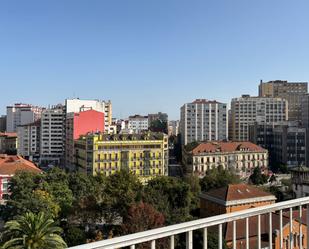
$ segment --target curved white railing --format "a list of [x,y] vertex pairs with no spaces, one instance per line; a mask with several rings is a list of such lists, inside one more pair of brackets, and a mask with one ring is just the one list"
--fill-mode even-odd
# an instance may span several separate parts
[[[292,234],[292,223],[293,219],[292,210],[298,206],[299,210],[300,218],[302,218],[302,211],[305,206],[309,205],[309,197],[300,198],[292,200],[269,205],[216,216],[211,217],[178,224],[155,229],[115,238],[87,244],[71,247],[71,249],[117,249],[130,246],[131,249],[135,249],[135,246],[144,242],[151,242],[151,249],[156,249],[156,240],[169,237],[170,249],[174,249],[174,236],[179,234],[186,233],[186,249],[193,249],[193,231],[203,229],[204,242],[204,249],[207,249],[207,228],[214,226],[218,226],[218,249],[222,249],[223,246],[222,225],[228,222],[233,222],[233,249],[236,249],[236,236],[237,232],[236,225],[236,220],[246,219],[246,249],[249,249],[249,218],[256,216],[258,217],[258,230],[257,248],[261,249],[261,215],[268,214],[269,220],[269,234],[272,235],[272,212],[279,212],[280,226],[279,236],[280,238],[280,248],[283,248],[283,227],[282,216],[283,210],[289,209],[290,215],[290,235]],[[294,236],[289,236],[289,248],[293,248],[293,237]],[[272,236],[269,236],[269,248],[273,248]],[[300,239],[302,236],[301,222],[299,226]],[[309,212],[307,212],[307,224],[309,224]],[[307,226],[307,239],[309,237],[309,226]],[[309,248],[309,238],[307,242],[306,248]],[[302,243],[300,243],[299,248],[302,249]]]

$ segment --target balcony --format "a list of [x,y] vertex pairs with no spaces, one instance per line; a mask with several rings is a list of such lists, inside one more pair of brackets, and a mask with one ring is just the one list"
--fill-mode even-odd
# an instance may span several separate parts
[[[218,236],[218,249],[223,249],[223,228],[225,224],[230,223],[232,230],[231,248],[235,249],[240,248],[237,241],[237,235],[239,222],[243,220],[245,233],[244,240],[245,242],[242,247],[247,249],[254,248],[262,249],[271,248],[298,248],[302,249],[309,248],[309,240],[307,239],[309,234],[309,226],[305,225],[309,223],[309,212],[304,212],[309,204],[309,196],[304,198],[296,199],[265,206],[211,217],[174,225],[151,230],[115,238],[73,247],[70,249],[115,249],[129,247],[133,249],[139,244],[147,242],[150,243],[150,249],[160,248],[156,246],[156,241],[165,237],[170,249],[175,248],[175,236],[182,234],[186,234],[186,249],[193,249],[193,232],[197,230],[202,230],[203,236],[203,248],[207,249],[207,232],[211,229],[216,229]],[[267,224],[266,230],[269,234],[267,243],[262,242],[262,233],[261,231],[262,217],[267,219],[263,224]],[[249,235],[254,228],[258,232],[253,245]],[[293,222],[295,218],[294,212],[298,214],[297,219],[307,222],[299,222],[297,226]],[[256,228],[250,227],[252,219],[256,220]],[[288,235],[284,234],[284,229],[288,229]],[[274,227],[274,223],[278,224],[277,228]],[[288,220],[285,225],[283,220]],[[289,216],[284,216],[285,212]],[[279,219],[274,221],[274,218]],[[298,240],[298,244],[295,245]]]

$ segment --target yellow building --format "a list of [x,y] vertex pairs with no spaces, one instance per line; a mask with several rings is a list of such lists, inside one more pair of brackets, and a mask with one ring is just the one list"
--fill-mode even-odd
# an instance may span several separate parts
[[144,182],[155,176],[163,175],[167,175],[168,165],[168,136],[162,133],[151,133],[149,132],[144,134],[119,134],[115,135],[103,134],[88,134],[75,141],[75,162],[78,168],[85,173],[95,175],[99,173],[105,174],[107,176],[112,174],[122,169],[129,170],[131,173],[141,177]]

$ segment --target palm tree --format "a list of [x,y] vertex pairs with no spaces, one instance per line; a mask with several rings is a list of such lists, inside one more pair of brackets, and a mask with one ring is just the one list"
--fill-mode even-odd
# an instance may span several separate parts
[[29,212],[24,215],[20,216],[15,220],[9,221],[5,224],[4,229],[4,235],[7,239],[2,248],[5,249],[45,249],[62,249],[68,247],[64,241],[59,234],[63,231],[61,228],[55,225],[54,220],[50,219],[43,213],[36,214]]

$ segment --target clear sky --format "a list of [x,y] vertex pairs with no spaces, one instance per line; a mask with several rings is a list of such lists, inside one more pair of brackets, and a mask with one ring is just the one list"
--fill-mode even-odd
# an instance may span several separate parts
[[246,93],[257,94],[257,88],[260,78],[265,81],[279,79],[294,81],[309,81],[309,21],[308,16],[309,0],[136,0],[46,0],[28,1],[2,0],[0,5],[0,113],[5,114],[5,106],[17,102],[25,102],[45,106],[62,102],[66,98],[76,97],[112,100],[114,117],[123,117],[137,113],[144,114],[160,111],[167,112],[171,119],[179,118],[179,109],[182,104],[198,98],[216,99],[220,101],[229,103],[231,98]]

